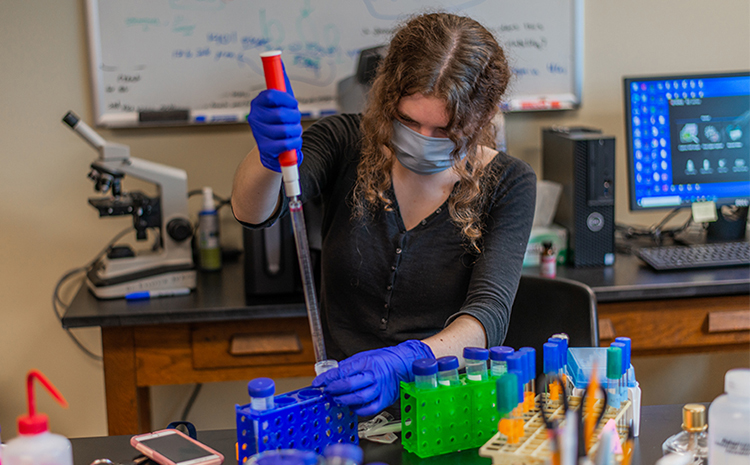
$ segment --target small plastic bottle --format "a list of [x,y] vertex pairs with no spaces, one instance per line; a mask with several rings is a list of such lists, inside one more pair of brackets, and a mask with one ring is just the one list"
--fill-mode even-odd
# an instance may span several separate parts
[[700,404],[686,404],[683,408],[682,414],[683,419],[682,427],[683,431],[670,437],[663,443],[662,447],[663,455],[674,453],[681,455],[690,455],[694,457],[692,464],[697,465],[706,465],[708,452],[707,447],[707,434],[706,411],[704,406]]
[[215,271],[221,269],[222,265],[221,256],[221,251],[219,241],[219,220],[213,197],[213,190],[209,187],[203,187],[203,204],[201,212],[199,214],[199,251],[200,265],[201,269],[208,271]]
[[457,356],[445,356],[437,359],[438,369],[438,384],[446,386],[452,386],[460,384],[458,373],[459,362]]
[[513,354],[514,350],[510,347],[504,346],[498,346],[490,348],[490,373],[492,377],[498,377],[507,372],[507,357]]
[[425,359],[418,359],[412,363],[412,370],[415,376],[415,387],[420,390],[433,389],[437,388],[437,379],[438,365],[436,359],[423,358]]
[[361,448],[354,444],[342,443],[337,443],[327,446],[324,450],[323,455],[326,460],[326,465],[361,465],[363,462],[363,452]]
[[716,464],[727,465],[747,465],[750,461],[750,369],[732,369],[725,374],[725,394],[720,395],[710,404],[708,416],[709,427],[708,434],[708,463],[712,465]]
[[489,350],[482,348],[470,347],[466,347],[463,352],[463,356],[465,361],[467,378],[470,381],[483,381],[488,379],[487,361],[489,358]]
[[32,369],[27,376],[28,415],[23,415],[18,418],[18,436],[7,443],[2,452],[2,457],[4,465],[73,465],[72,447],[70,441],[63,436],[51,433],[48,424],[48,417],[44,414],[36,412],[33,387],[33,380],[38,380],[63,407],[67,407],[67,402],[51,383],[39,372]]
[[542,277],[554,278],[556,275],[556,269],[557,259],[555,250],[552,242],[544,242],[542,250],[540,254],[540,273]]
[[260,411],[270,410],[275,408],[274,398],[275,390],[275,384],[273,380],[269,378],[257,378],[252,380],[248,384],[248,391],[251,398],[251,408]]

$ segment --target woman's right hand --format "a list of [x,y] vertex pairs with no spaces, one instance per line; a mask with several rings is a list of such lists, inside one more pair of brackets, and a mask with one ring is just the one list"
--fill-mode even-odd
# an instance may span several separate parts
[[297,165],[302,162],[302,134],[301,115],[288,78],[284,71],[287,92],[271,89],[263,90],[251,103],[251,109],[247,119],[257,144],[262,165],[271,171],[282,172],[278,159],[280,154],[289,150],[297,150]]

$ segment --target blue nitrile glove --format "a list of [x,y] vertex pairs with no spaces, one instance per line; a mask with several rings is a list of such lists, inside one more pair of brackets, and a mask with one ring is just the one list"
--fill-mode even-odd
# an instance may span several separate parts
[[312,384],[315,387],[325,386],[325,391],[339,403],[351,407],[356,414],[363,416],[375,414],[394,403],[399,398],[399,381],[413,382],[412,362],[424,358],[435,358],[429,346],[418,340],[409,340],[395,346],[362,352],[340,362],[338,367],[321,374],[315,378]]
[[266,168],[277,172],[281,172],[278,156],[288,150],[296,150],[298,166],[302,161],[302,134],[301,115],[288,78],[284,71],[287,92],[271,89],[263,90],[251,103],[251,108],[247,119],[256,141],[262,163]]

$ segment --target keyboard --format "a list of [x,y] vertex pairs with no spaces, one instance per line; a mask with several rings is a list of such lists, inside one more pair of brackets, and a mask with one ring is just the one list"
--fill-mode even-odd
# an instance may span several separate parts
[[656,270],[672,270],[722,267],[744,265],[750,265],[750,242],[722,242],[683,246],[674,245],[664,246],[643,247],[634,251],[636,255]]

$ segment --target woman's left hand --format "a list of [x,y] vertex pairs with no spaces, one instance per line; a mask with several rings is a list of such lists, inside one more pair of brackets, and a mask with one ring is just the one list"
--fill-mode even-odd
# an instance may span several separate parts
[[412,363],[418,359],[435,357],[429,346],[418,340],[408,340],[396,346],[361,352],[339,363],[339,367],[328,371],[316,377],[312,384],[315,387],[325,386],[325,392],[329,394],[339,403],[351,407],[354,412],[361,416],[372,415],[393,404],[399,397],[399,381],[413,382]]

